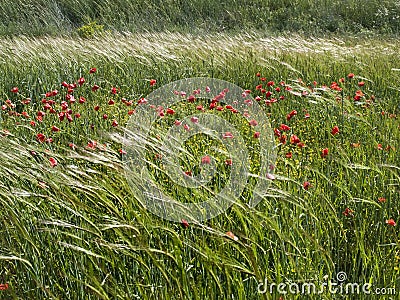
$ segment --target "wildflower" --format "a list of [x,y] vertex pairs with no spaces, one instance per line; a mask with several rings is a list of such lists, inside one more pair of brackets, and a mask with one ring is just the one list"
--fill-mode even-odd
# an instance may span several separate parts
[[291,128],[288,126],[284,124],[281,124],[279,128],[281,131],[289,131]]
[[18,93],[19,90],[18,87],[13,87],[11,90],[12,93]]
[[181,219],[181,223],[182,227],[187,228],[189,227],[189,224],[187,220],[183,219]]
[[347,217],[348,216],[353,216],[354,211],[347,207],[343,212],[342,214]]
[[118,125],[118,122],[115,120],[113,120],[112,126],[115,127],[119,126]]
[[194,123],[198,123],[198,118],[196,117],[191,117],[191,122]]
[[290,143],[292,144],[296,144],[300,143],[300,140],[296,135],[292,134],[290,138]]
[[169,108],[167,108],[166,113],[170,115],[173,115],[175,112],[173,109]]
[[360,86],[361,87],[365,85],[365,82],[363,81],[359,82],[358,81],[358,86]]
[[53,132],[57,132],[61,130],[57,127],[55,125],[54,127],[53,125],[51,129]]
[[285,157],[290,159],[291,157],[292,159],[292,152],[287,152],[285,155]]
[[78,79],[78,84],[81,86],[84,84],[85,80],[82,76],[81,78]]
[[118,89],[116,87],[112,87],[111,89],[111,93],[115,95],[116,94],[118,93]]
[[257,126],[258,124],[259,123],[255,120],[253,118],[250,122],[249,120],[249,125],[252,126]]
[[334,135],[338,134],[339,133],[339,129],[338,126],[334,126],[331,131],[331,134]]
[[203,158],[202,156],[201,163],[204,164],[209,164],[211,163],[211,159],[210,156],[204,156]]
[[94,108],[95,111],[98,111],[100,108],[99,104],[98,106],[97,104]]
[[225,159],[225,164],[228,166],[232,166],[232,159],[227,159],[226,161]]
[[112,99],[111,98],[108,102],[108,105],[114,105],[115,103],[116,102]]
[[185,124],[183,125],[185,126],[183,126],[186,131],[190,131],[190,129],[189,125]]
[[306,180],[303,184],[303,188],[306,190],[307,190],[311,187],[311,183],[307,181]]
[[386,198],[382,197],[379,197],[378,200],[381,204],[382,203],[386,202]]
[[396,226],[396,222],[392,219],[389,219],[385,221],[386,223],[387,224],[391,226]]
[[104,114],[102,118],[105,120],[108,119],[108,115],[106,114]]
[[57,166],[58,163],[57,162],[55,158],[51,157],[50,156],[49,160],[51,167],[53,167]]
[[155,79],[151,79],[150,82],[150,86],[152,87],[156,84],[156,80]]
[[44,134],[40,133],[38,133],[37,136],[36,135],[38,141],[43,143],[45,140],[46,139]]
[[378,144],[377,147],[378,150],[383,150],[383,148],[382,144]]
[[227,132],[223,134],[223,137],[224,139],[229,138],[233,138],[233,134],[231,132]]
[[89,71],[90,74],[96,73],[97,69],[95,68],[91,68]]
[[260,132],[255,132],[253,136],[255,138],[259,138],[260,136]]
[[121,155],[126,154],[128,153],[124,150],[122,149],[119,149],[119,152]]
[[93,85],[91,89],[93,92],[97,91],[100,87],[100,85],[99,87],[96,83],[95,85]]
[[328,156],[329,150],[328,148],[323,148],[325,149],[322,149],[321,153],[321,157],[324,158]]
[[73,143],[69,143],[69,147],[73,150],[77,149],[76,148],[76,145]]
[[351,79],[355,76],[354,73],[350,73],[346,76],[350,79]]

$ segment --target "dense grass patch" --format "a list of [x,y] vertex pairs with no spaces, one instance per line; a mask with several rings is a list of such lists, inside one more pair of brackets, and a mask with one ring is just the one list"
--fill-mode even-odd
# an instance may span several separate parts
[[[3,1],[0,13],[0,35],[16,34],[33,35],[41,35],[48,34],[55,35],[72,33],[82,26],[87,25],[94,21],[105,26],[105,30],[140,32],[147,31],[155,32],[168,30],[173,31],[178,30],[182,32],[212,32],[246,30],[261,30],[271,32],[280,32],[284,31],[310,33],[309,34],[336,32],[347,33],[375,33],[394,34],[398,33],[400,21],[399,17],[400,9],[398,1],[391,0],[379,1],[375,0],[367,1],[357,1],[353,0],[343,1],[305,0],[245,1],[241,0],[229,1],[206,1],[202,0],[188,1],[94,1],[90,0],[78,1],[73,0],[57,1]],[[80,33],[86,34],[91,32],[90,27]]]
[[[374,287],[398,287],[399,256],[398,226],[387,225],[388,220],[398,221],[399,179],[399,71],[399,43],[381,41],[309,39],[301,37],[271,38],[257,34],[203,36],[167,33],[163,34],[108,35],[90,40],[49,38],[37,39],[19,38],[3,40],[0,46],[0,56],[4,62],[0,69],[1,121],[2,126],[0,176],[0,281],[9,283],[9,289],[0,292],[6,298],[143,299],[235,299],[280,298],[274,295],[256,293],[259,282],[325,282],[327,278],[334,280],[339,271],[347,272],[347,282],[371,282]],[[121,160],[124,147],[120,139],[130,111],[137,107],[138,101],[156,88],[175,80],[199,76],[219,78],[251,90],[254,97],[260,96],[260,103],[274,129],[282,129],[274,139],[278,155],[274,175],[264,200],[253,209],[246,207],[249,190],[225,213],[202,224],[182,224],[165,221],[149,212],[128,185]],[[197,136],[186,143],[192,157],[198,158],[212,142]],[[232,120],[245,135],[254,133],[226,108],[217,114]],[[71,122],[60,120],[58,113],[63,112],[62,101],[66,101],[73,113]],[[181,119],[201,102],[173,107]],[[315,299],[336,299],[334,294],[308,296]],[[171,194],[179,194],[183,191],[167,183]],[[255,87],[260,84],[272,93],[270,97]],[[255,140],[249,135],[248,147],[257,149]],[[46,112],[41,123],[37,118],[38,111]],[[296,135],[305,146],[301,148],[292,135]],[[323,148],[329,148],[328,156],[321,157]],[[64,81],[68,84],[77,83],[77,87],[61,86]],[[47,102],[57,113],[44,109]],[[159,125],[172,123],[166,116]],[[164,179],[165,175],[154,172],[156,179]],[[291,129],[285,132],[280,124],[287,124]],[[221,156],[221,175],[226,167]],[[333,127],[338,126],[339,134],[332,134]],[[150,79],[157,79],[155,87],[150,85]],[[155,153],[148,152],[148,162]],[[58,164],[51,167],[53,157]],[[115,119],[120,126],[112,126]]]

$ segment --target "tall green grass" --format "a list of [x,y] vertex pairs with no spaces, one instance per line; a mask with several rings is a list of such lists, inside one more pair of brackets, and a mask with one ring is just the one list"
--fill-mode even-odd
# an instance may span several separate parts
[[80,27],[93,21],[103,24],[106,30],[139,32],[148,31],[155,32],[168,30],[173,31],[178,30],[184,32],[201,31],[212,32],[246,30],[259,30],[271,32],[280,32],[284,31],[310,33],[311,34],[332,32],[351,33],[374,33],[397,34],[399,30],[399,20],[400,9],[397,1],[391,0],[379,1],[375,0],[365,1],[348,0],[344,1],[304,0],[246,1],[242,0],[228,1],[206,1],[202,0],[188,1],[94,1],[90,0],[78,1],[74,0],[56,1],[18,1],[3,0],[1,4],[0,19],[0,35],[12,35],[16,34],[33,35],[50,35],[68,34]]
[[[109,35],[91,40],[47,38],[39,39],[18,38],[1,41],[0,56],[4,62],[0,69],[1,105],[8,99],[16,103],[28,96],[33,99],[27,109],[32,116],[42,107],[41,100],[47,91],[59,88],[62,81],[74,82],[83,75],[87,82],[75,93],[88,99],[81,107],[82,121],[63,127],[60,133],[51,133],[50,127],[58,122],[51,118],[33,128],[16,117],[2,112],[2,129],[8,130],[0,140],[0,280],[9,283],[9,289],[0,293],[1,297],[19,299],[136,299],[278,299],[279,295],[259,294],[256,287],[267,278],[269,282],[323,282],[326,277],[333,280],[339,271],[347,272],[349,282],[371,282],[374,287],[399,287],[398,229],[384,223],[390,217],[398,221],[399,179],[399,119],[388,115],[399,114],[399,71],[398,42],[314,39],[298,37],[267,38],[256,34],[203,36],[165,34]],[[295,92],[309,91],[310,96],[300,97],[286,92],[286,99],[270,107],[263,105],[273,128],[287,122],[307,147],[302,149],[289,145],[279,145],[275,175],[264,201],[251,210],[240,199],[225,213],[202,224],[192,224],[189,228],[160,219],[145,209],[127,183],[118,149],[124,146],[115,137],[123,133],[105,121],[91,109],[96,103],[104,107],[109,98],[136,100],[151,93],[149,79],[156,78],[158,86],[186,77],[202,76],[223,79],[253,90],[259,82],[256,72],[277,83],[283,80],[292,86]],[[343,93],[321,92],[311,93],[309,86],[328,85],[351,72],[357,75],[353,80],[346,79]],[[376,97],[369,109],[351,100],[361,79],[367,84],[362,88],[367,98]],[[119,118],[121,127],[127,119],[127,109],[119,102],[114,108],[104,108],[111,118]],[[95,151],[84,149],[89,139],[110,144],[106,149]],[[38,130],[54,138],[53,145],[41,144],[35,139]],[[310,295],[308,299],[338,299],[328,293],[323,295]],[[285,115],[296,109],[299,114],[288,123]],[[330,153],[326,159],[320,158],[320,149],[329,147]],[[395,150],[377,150],[378,143],[393,146]],[[332,136],[330,132],[334,124],[340,127],[340,135]],[[50,169],[48,157],[56,158],[59,165]],[[354,210],[354,216],[343,216],[346,206]],[[113,86],[121,88],[117,97],[110,94]],[[102,88],[94,94],[90,88],[96,82]],[[9,92],[14,85],[20,87],[18,96]],[[67,148],[71,140],[78,145],[76,151]],[[306,191],[301,185],[308,180],[313,187]],[[227,235],[230,230],[239,238],[236,242]],[[87,70],[96,66],[97,73],[89,75]],[[288,151],[294,152],[292,160],[284,157]],[[305,299],[301,294],[287,299]],[[379,203],[378,197],[385,197],[387,202]],[[304,120],[305,109],[311,116]],[[360,146],[355,148],[350,145],[359,142]],[[365,296],[353,295],[354,300]]]

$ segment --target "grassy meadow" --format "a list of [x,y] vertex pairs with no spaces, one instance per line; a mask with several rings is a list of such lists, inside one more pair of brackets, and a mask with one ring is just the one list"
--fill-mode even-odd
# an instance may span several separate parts
[[[107,1],[102,5],[95,1],[42,1],[42,10],[36,10],[30,1],[3,6],[0,28],[0,79],[1,130],[0,157],[0,299],[390,299],[400,292],[400,243],[398,235],[400,188],[400,83],[400,42],[389,35],[396,34],[398,9],[394,1],[369,1],[363,6],[355,1],[332,2],[330,11],[323,1],[296,1],[295,9],[286,14],[284,1],[267,2],[269,9],[259,11],[256,0],[246,6],[240,1],[211,5],[205,1],[182,2],[178,11],[176,2]],[[125,126],[140,107],[157,110],[159,120],[145,142],[149,145],[177,121],[194,114],[208,114],[225,119],[236,126],[249,152],[250,178],[243,193],[228,210],[216,217],[200,223],[166,221],[148,210],[128,182],[138,174],[130,174],[124,165],[129,145],[124,143]],[[158,88],[173,81],[193,77],[217,78],[233,83],[248,91],[269,118],[277,157],[272,174],[260,174],[259,141],[245,116],[226,106],[222,98],[213,109],[209,101],[199,98],[192,103],[186,96],[174,107],[153,107],[143,99]],[[155,182],[171,195],[183,202],[207,200],[210,194],[216,194],[229,180],[229,154],[219,141],[213,141],[203,134],[189,138],[180,158],[182,170],[196,175],[205,153],[215,157],[219,175],[204,190],[181,187],[170,181],[156,148],[146,147],[146,162]],[[259,283],[314,283],[318,286],[327,281],[337,282],[339,272],[346,272],[344,283],[372,284],[371,294],[309,294],[259,293]],[[253,208],[247,206],[255,183],[261,179],[269,182],[263,201]],[[299,13],[315,15],[316,27],[298,17]],[[211,10],[216,14],[212,22],[197,23]],[[336,28],[329,30],[326,24],[329,11],[342,12],[330,15]],[[352,37],[324,35],[328,32],[352,32]],[[105,28],[82,27],[94,20]],[[228,13],[238,6],[243,7],[237,14]]]

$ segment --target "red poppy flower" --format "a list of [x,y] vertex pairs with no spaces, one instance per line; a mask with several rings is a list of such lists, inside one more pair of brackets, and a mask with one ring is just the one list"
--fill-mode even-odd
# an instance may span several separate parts
[[391,226],[396,226],[396,222],[392,219],[389,219],[385,221],[386,223],[387,224]]
[[202,111],[204,111],[204,109],[202,105],[198,105],[197,107],[196,105],[196,109]]
[[347,217],[348,216],[353,216],[354,211],[351,209],[347,207],[343,212],[342,214]]
[[328,148],[324,148],[323,150],[322,148],[321,155],[322,159],[323,158],[327,157],[329,153],[329,149]]
[[18,87],[13,87],[11,90],[12,93],[18,93],[19,90]]
[[108,115],[106,114],[104,114],[102,118],[105,120],[108,119]]
[[339,133],[339,129],[338,126],[334,126],[331,131],[331,134],[334,135],[338,134]]
[[311,187],[311,183],[307,181],[306,180],[303,184],[303,188],[306,190],[307,190]]
[[75,150],[76,146],[74,143],[69,143],[69,147],[73,150]]
[[359,82],[358,81],[358,86],[360,86],[361,87],[365,85],[365,82],[363,81]]
[[115,95],[116,94],[118,93],[118,89],[116,87],[112,87],[111,89],[111,93]]
[[114,105],[115,103],[116,102],[112,99],[111,98],[108,102],[108,105]]
[[57,132],[61,130],[57,127],[55,125],[54,127],[53,125],[51,129],[53,132]]
[[259,73],[258,71],[256,74],[257,77],[260,77],[261,75],[260,71]]
[[96,83],[95,85],[93,85],[91,89],[93,92],[97,91],[100,87],[100,85],[99,87]]
[[249,120],[249,125],[252,126],[257,126],[258,124],[259,123],[255,120],[253,118],[250,122]]
[[210,156],[204,156],[203,158],[202,156],[201,163],[204,164],[209,164],[211,163],[211,159]]
[[377,147],[378,150],[383,150],[383,148],[382,144],[378,144]]
[[157,81],[155,79],[151,79],[150,82],[150,86],[154,86],[155,85]]
[[296,144],[300,143],[300,140],[296,135],[292,134],[290,138],[290,143],[292,144]]
[[288,125],[282,124],[281,124],[279,128],[281,131],[289,131],[291,129]]
[[51,157],[50,156],[49,160],[51,167],[53,167],[57,166],[58,163],[57,162],[55,158]]
[[85,80],[82,76],[81,78],[78,79],[78,84],[81,86],[84,84]]
[[44,142],[45,140],[46,139],[44,134],[40,133],[38,133],[37,136],[37,140],[41,142]]
[[94,107],[94,110],[97,111],[100,109],[100,105],[99,107],[98,105]]
[[279,137],[279,140],[281,144],[285,145],[287,140],[287,136],[285,135],[281,135],[283,136]]
[[118,125],[118,122],[115,120],[113,120],[112,126],[115,127],[119,126]]
[[190,119],[192,123],[198,123],[199,119],[196,117],[191,117],[191,119]]
[[346,76],[350,79],[351,79],[355,76],[354,73],[350,73]]
[[95,68],[91,68],[89,71],[90,74],[96,73],[97,69]]
[[183,173],[187,176],[191,177],[192,175],[192,171],[186,171]]
[[228,166],[232,166],[232,162],[233,164],[232,159],[227,159],[226,161],[225,159],[225,164]]
[[259,138],[260,136],[260,132],[255,132],[253,136],[255,138]]
[[292,158],[292,152],[287,152],[285,155],[286,158]]
[[0,284],[0,290],[7,290],[9,288],[9,284],[7,283],[3,284]]
[[231,132],[227,132],[223,134],[223,137],[224,139],[229,138],[233,138],[233,134]]
[[187,220],[183,219],[182,218],[181,223],[182,227],[187,228],[189,227],[189,224]]
[[169,108],[167,108],[166,113],[170,115],[173,115],[175,112],[173,109]]
[[378,200],[381,204],[382,203],[386,202],[386,198],[382,197],[379,197]]
[[188,124],[184,124],[184,126],[183,126],[186,131],[190,131],[190,128]]

